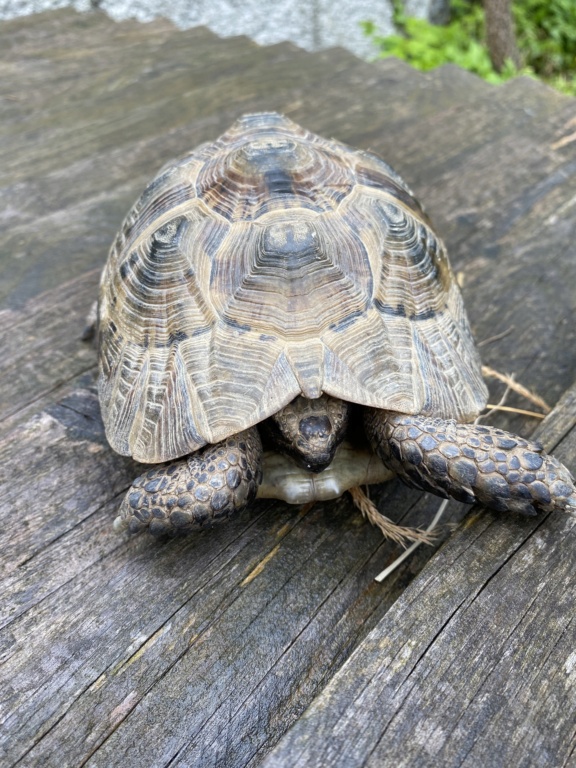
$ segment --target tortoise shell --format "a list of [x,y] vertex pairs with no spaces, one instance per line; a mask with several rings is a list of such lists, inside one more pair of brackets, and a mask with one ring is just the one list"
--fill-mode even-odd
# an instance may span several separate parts
[[377,156],[316,136],[275,112],[243,116],[223,136],[162,169],[129,213],[114,244],[102,276],[99,303],[100,397],[108,441],[117,452],[150,464],[180,457],[259,423],[301,394],[314,399],[325,393],[344,400],[408,414],[428,414],[465,421],[475,416],[487,402],[479,361],[460,294],[442,244],[404,181]]

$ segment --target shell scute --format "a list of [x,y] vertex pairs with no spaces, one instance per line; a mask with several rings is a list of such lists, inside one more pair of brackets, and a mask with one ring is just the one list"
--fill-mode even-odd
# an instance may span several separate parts
[[108,439],[116,451],[146,462],[159,462],[185,455],[208,443],[219,441],[270,416],[301,393],[313,399],[324,392],[348,401],[408,413],[424,413],[464,420],[476,414],[487,398],[461,297],[441,243],[404,181],[380,158],[318,137],[274,113],[242,117],[225,135],[165,168],[132,208],[114,244],[102,277],[100,296],[100,398]]

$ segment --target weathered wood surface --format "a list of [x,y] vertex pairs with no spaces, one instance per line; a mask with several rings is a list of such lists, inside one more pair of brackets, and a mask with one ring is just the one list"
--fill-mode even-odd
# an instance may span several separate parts
[[[535,520],[507,519],[476,510],[419,573],[433,552],[422,548],[387,582],[378,586],[372,578],[399,553],[358,517],[347,500],[316,506],[306,514],[282,504],[263,502],[219,530],[160,544],[148,538],[123,539],[110,530],[115,510],[137,467],[111,453],[104,439],[94,388],[96,353],[79,338],[108,246],[128,206],[163,162],[220,133],[242,112],[274,108],[322,134],[378,151],[408,179],[445,238],[456,270],[464,274],[464,293],[475,334],[480,341],[514,329],[481,349],[491,367],[510,371],[553,404],[576,378],[574,343],[576,142],[561,142],[575,130],[576,103],[525,79],[495,89],[451,67],[423,76],[394,61],[365,65],[339,49],[311,55],[285,44],[262,49],[244,38],[220,40],[203,29],[179,33],[167,24],[114,24],[102,16],[56,12],[0,25],[0,147],[2,226],[0,250],[0,466],[3,573],[0,700],[2,764],[27,766],[270,765],[568,765],[574,746],[574,521],[557,514]],[[373,495],[380,507],[405,524],[422,524],[436,509],[436,501],[391,482]],[[550,417],[544,434],[568,466],[576,467],[573,392]],[[535,421],[501,414],[492,421],[529,434]],[[453,520],[465,512],[454,504]]]
[[[574,576],[575,519],[559,515],[527,520],[513,527],[485,512],[471,516],[387,613],[263,764],[265,768],[389,766],[562,766],[575,765],[576,629],[575,625],[576,583]],[[571,430],[554,453],[572,466],[576,460],[576,411],[573,388],[562,412],[562,420]],[[544,438],[546,424],[537,432]]]

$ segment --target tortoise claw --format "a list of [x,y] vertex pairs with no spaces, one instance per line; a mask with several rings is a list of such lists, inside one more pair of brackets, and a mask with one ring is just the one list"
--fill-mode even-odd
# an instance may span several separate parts
[[576,494],[572,494],[566,501],[566,506],[561,510],[576,520]]

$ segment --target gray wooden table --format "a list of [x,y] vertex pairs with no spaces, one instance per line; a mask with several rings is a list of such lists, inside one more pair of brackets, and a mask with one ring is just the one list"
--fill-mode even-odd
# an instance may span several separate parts
[[[180,33],[164,22],[115,24],[103,16],[60,11],[0,25],[0,229],[0,505],[2,560],[0,711],[2,764],[8,766],[419,766],[565,766],[575,762],[576,654],[574,520],[557,513],[530,520],[450,505],[454,531],[444,529],[436,547],[421,548],[383,585],[372,579],[401,552],[362,520],[347,498],[303,511],[280,503],[262,502],[218,530],[166,542],[117,536],[110,526],[120,499],[138,470],[132,461],[115,456],[105,443],[95,390],[96,352],[80,338],[109,244],[131,202],[165,161],[217,136],[244,111],[279,110],[312,130],[380,153],[404,176],[421,198],[448,246],[486,364],[511,373],[557,407],[538,431],[566,464],[576,468],[576,360],[574,314],[576,302],[576,103],[526,78],[495,88],[450,66],[424,76],[393,60],[369,65],[338,49],[310,55],[286,43],[263,49],[244,38],[220,40],[203,28]],[[433,515],[438,501],[392,482],[373,492],[380,509],[404,524],[422,525]],[[499,413],[491,421],[527,435],[534,431],[536,419]],[[527,405],[514,395],[509,404]]]

